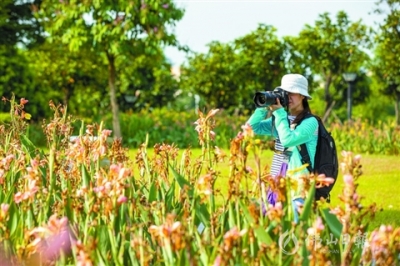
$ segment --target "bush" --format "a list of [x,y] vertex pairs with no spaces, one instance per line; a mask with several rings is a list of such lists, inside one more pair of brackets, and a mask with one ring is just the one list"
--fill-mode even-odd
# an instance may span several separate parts
[[[123,145],[130,148],[137,148],[147,140],[147,145],[151,147],[159,143],[172,144],[182,149],[189,147],[197,148],[201,147],[198,138],[198,134],[195,122],[198,118],[196,112],[175,112],[165,108],[148,111],[142,111],[138,113],[121,113],[120,117]],[[334,137],[339,150],[351,150],[358,153],[377,154],[396,155],[400,154],[400,127],[391,122],[379,121],[375,123],[371,123],[364,119],[358,119],[349,123],[334,122],[326,125]],[[216,114],[218,118],[215,122],[215,139],[220,148],[229,148],[231,142],[251,115],[233,114],[225,110],[218,110],[220,111]],[[36,146],[43,147],[46,142],[41,124],[29,123],[29,137]],[[74,135],[78,135],[82,124],[81,120],[73,120],[71,124]],[[104,118],[104,128],[112,129],[112,117],[110,115]],[[10,121],[10,114],[3,114],[4,121]],[[82,119],[88,124],[95,122],[90,119]],[[269,141],[269,137],[260,137],[262,140]],[[98,120],[98,125],[102,122]]]
[[1,111],[0,116],[0,123],[2,124],[6,123],[10,123],[11,121],[11,117],[9,113],[2,113]]
[[[124,113],[120,115],[121,127],[123,138],[123,143],[129,147],[136,148],[146,141],[148,135],[148,145],[151,147],[158,143],[174,144],[180,148],[186,148],[188,147],[199,148],[198,134],[195,130],[196,126],[194,122],[197,120],[197,114],[194,112],[174,112],[166,108],[156,109],[151,111],[147,110],[143,110],[138,113]],[[219,114],[220,118],[216,123],[216,127],[215,132],[218,143],[224,148],[229,148],[230,142],[241,129],[247,118],[243,116],[233,116],[221,110]],[[108,118],[105,123],[107,128],[112,128],[111,118]]]
[[[151,112],[143,112],[136,114],[132,113],[128,114],[121,114],[121,121],[123,138],[124,144],[130,147],[137,147],[145,141],[148,134],[148,145],[152,147],[157,143],[175,144],[177,147],[182,148],[190,147],[199,148],[198,134],[195,130],[196,126],[193,121],[197,120],[196,113],[178,112],[173,112],[167,109],[158,109]],[[336,141],[339,150],[351,150],[358,153],[395,155],[400,154],[400,127],[392,123],[379,121],[371,125],[366,119],[363,120],[359,119],[349,123],[347,122],[343,123],[335,122],[327,124],[327,128],[331,131]],[[241,128],[246,122],[250,115],[233,115],[224,110],[221,110],[216,114],[218,118],[215,122],[215,140],[221,148],[229,148],[231,140],[242,130]],[[267,142],[269,137],[259,137]]]
[[368,121],[359,119],[351,122],[347,122],[343,124],[335,123],[331,124],[330,127],[332,134],[336,141],[339,150],[351,150],[358,153],[375,154],[398,155],[400,154],[400,126],[397,126],[393,123],[385,123],[381,121],[372,125],[367,122]]

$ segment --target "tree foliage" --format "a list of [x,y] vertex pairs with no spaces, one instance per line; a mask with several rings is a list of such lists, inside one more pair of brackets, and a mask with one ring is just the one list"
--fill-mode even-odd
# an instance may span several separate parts
[[47,102],[52,101],[56,104],[62,104],[68,107],[70,114],[81,117],[90,117],[95,120],[106,113],[103,107],[108,106],[107,79],[107,70],[101,57],[97,57],[83,49],[80,50],[75,53],[69,53],[67,46],[61,43],[50,43],[46,43],[37,48],[30,51],[28,59],[30,69],[35,69],[34,75],[39,87],[42,92],[39,97],[41,97],[40,101],[47,109]]
[[242,98],[240,93],[239,95],[239,81],[236,75],[237,71],[237,56],[232,45],[230,44],[224,44],[217,42],[212,42],[209,46],[209,50],[207,54],[196,54],[190,58],[189,56],[188,64],[182,68],[181,81],[182,87],[187,91],[189,91],[199,95],[206,100],[209,108],[213,106],[219,108],[230,108],[231,106],[240,105]]
[[120,71],[116,62],[119,56],[129,56],[132,61],[139,55],[157,53],[157,47],[162,44],[171,45],[178,45],[174,34],[170,33],[170,29],[183,15],[183,10],[179,9],[172,1],[168,0],[161,3],[157,0],[141,1],[82,1],[74,0],[68,1],[44,0],[41,6],[41,14],[47,31],[51,34],[51,38],[60,38],[63,42],[68,44],[71,51],[77,51],[85,47],[97,56],[105,58],[108,66],[108,78],[111,109],[113,116],[113,128],[115,137],[121,137],[119,118],[119,108],[117,100],[117,82]]
[[384,94],[388,95],[395,100],[396,123],[400,125],[400,70],[399,66],[400,54],[400,1],[396,0],[382,0],[378,2],[378,7],[377,12],[387,15],[386,16],[382,24],[380,25],[378,34],[376,39],[377,43],[375,51],[375,60],[372,67],[377,79],[380,83],[382,87],[381,90]]
[[284,47],[282,42],[276,37],[274,27],[264,25],[260,25],[257,29],[249,34],[237,39],[230,43],[224,44],[217,42],[212,42],[209,46],[209,51],[205,54],[196,54],[189,58],[188,65],[184,66],[182,73],[182,87],[195,93],[206,99],[209,105],[215,107],[228,109],[253,106],[252,97],[256,91],[272,90],[279,85],[282,73],[286,71],[284,65],[283,51]]
[[[347,83],[341,78],[344,71],[356,72],[358,76],[353,92],[353,105],[369,105],[364,102],[376,100],[376,94],[371,95],[370,87],[379,88],[379,95],[395,101],[396,121],[400,124],[400,74],[397,66],[399,59],[399,0],[378,0],[378,12],[387,15],[377,31],[371,64],[367,64],[369,58],[366,51],[371,48],[369,40],[374,34],[361,21],[351,22],[346,13],[340,12],[333,18],[327,13],[320,15],[313,25],[306,25],[298,36],[278,38],[273,26],[261,24],[253,31],[228,43],[211,42],[206,53],[193,53],[182,68],[180,81],[171,76],[171,67],[162,51],[165,45],[178,45],[172,27],[183,17],[183,11],[171,1],[141,0],[126,1],[4,0],[0,4],[0,93],[9,99],[13,93],[18,98],[30,98],[29,112],[34,120],[39,120],[50,115],[48,105],[49,100],[67,105],[70,113],[95,120],[107,118],[112,114],[114,136],[119,136],[118,112],[148,110],[152,108],[165,107],[183,110],[199,107],[197,95],[201,96],[201,108],[205,104],[207,109],[220,108],[245,112],[254,108],[252,99],[255,91],[272,90],[279,85],[282,75],[289,73],[300,73],[307,77],[312,94],[316,98],[312,105],[322,116],[332,105],[336,117],[345,117]],[[392,106],[385,101],[387,115],[393,116]],[[128,102],[125,96],[133,96],[134,102]]]
[[[122,69],[120,79],[121,84],[120,89],[121,93],[119,97],[119,101],[122,111],[132,110],[137,111],[144,109],[169,106],[174,100],[174,93],[179,90],[179,86],[178,81],[171,72],[172,67],[164,55],[160,48],[159,51],[153,55],[148,55],[144,54],[136,57],[135,61],[128,58],[118,60],[119,69]],[[126,97],[132,97],[133,102],[126,101]]]
[[[29,92],[33,91],[34,85],[32,82],[33,78],[33,74],[26,66],[28,62],[24,54],[24,52],[12,46],[0,45],[0,93],[3,97],[10,98],[14,94],[16,97],[21,98],[25,97]],[[9,108],[2,104],[1,110],[6,112]]]
[[[34,82],[34,72],[27,67],[28,62],[25,56],[25,51],[42,44],[44,39],[42,26],[38,20],[34,17],[32,10],[38,7],[41,1],[37,0],[31,1],[2,0],[0,3],[0,94],[9,99],[13,94],[18,98],[26,97],[37,89]],[[7,107],[1,104],[0,110],[6,111]]]
[[2,0],[0,3],[0,45],[6,45],[10,47],[18,43],[28,47],[34,46],[43,42],[44,41],[43,30],[41,23],[35,17],[32,11],[37,9],[42,1],[40,0],[23,1],[9,0]]
[[335,81],[342,78],[342,74],[349,71],[358,72],[368,59],[365,49],[369,47],[369,43],[370,29],[359,21],[355,22],[351,22],[345,12],[341,11],[336,16],[336,21],[332,20],[328,13],[321,14],[313,27],[307,24],[297,37],[286,37],[285,39],[293,50],[289,53],[293,54],[297,63],[302,63],[304,67],[308,67],[310,72],[320,76],[324,84],[324,98],[326,103],[325,110],[326,112],[335,100],[335,95],[340,95],[338,88],[334,88]]
[[286,72],[284,55],[285,47],[282,40],[279,39],[276,35],[276,29],[271,26],[261,24],[255,31],[251,32],[243,37],[239,38],[234,41],[235,49],[239,55],[238,60],[239,69],[237,74],[239,75],[243,88],[248,91],[253,93],[257,91],[272,90],[279,85],[282,74]]

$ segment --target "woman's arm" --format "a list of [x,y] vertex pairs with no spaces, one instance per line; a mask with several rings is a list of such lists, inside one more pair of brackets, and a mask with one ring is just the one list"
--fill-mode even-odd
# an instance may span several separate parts
[[255,134],[262,135],[272,135],[272,118],[265,119],[267,115],[267,110],[264,108],[257,108],[247,122],[251,127]]
[[286,111],[282,108],[276,110],[273,114],[275,117],[275,126],[279,136],[280,141],[284,147],[288,147],[297,146],[307,142],[318,137],[315,135],[316,129],[317,131],[318,124],[317,120],[313,117],[308,118],[301,122],[302,123],[293,130],[291,130],[289,124]]

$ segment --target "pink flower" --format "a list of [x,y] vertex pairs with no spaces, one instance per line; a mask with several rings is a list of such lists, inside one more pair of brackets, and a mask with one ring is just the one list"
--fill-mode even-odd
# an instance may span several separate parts
[[127,202],[127,197],[123,195],[120,195],[117,200],[117,203],[120,204]]
[[20,105],[24,105],[28,103],[29,101],[24,98],[21,98],[20,101]]
[[341,153],[342,156],[346,158],[349,157],[353,156],[352,155],[352,152],[343,150]]
[[345,174],[343,177],[345,184],[351,186],[354,184],[354,180],[352,175],[348,174]]
[[317,217],[317,218],[314,222],[312,227],[308,228],[307,231],[308,235],[319,235],[325,228],[325,227],[322,221],[321,217]]
[[335,208],[330,210],[330,213],[336,215],[339,219],[340,220],[342,221],[343,218],[341,217],[344,217],[345,213],[344,209],[340,207],[335,207]]
[[318,188],[324,187],[334,183],[335,181],[335,179],[330,177],[325,177],[325,175],[323,174],[321,174],[316,177],[316,183],[315,187]]
[[207,175],[200,176],[197,183],[196,188],[198,189],[198,193],[200,194],[211,195],[213,191],[212,188],[213,177],[212,174],[205,174]]
[[95,193],[99,193],[104,192],[105,189],[104,186],[97,186],[99,187],[94,187],[93,190]]
[[72,244],[71,241],[71,235],[70,231],[68,227],[68,220],[65,216],[60,219],[59,220],[55,214],[50,217],[48,224],[42,227],[38,227],[33,229],[28,235],[36,237],[28,246],[33,249],[40,254],[39,261],[33,261],[39,264],[51,264],[52,261],[56,261],[59,256],[63,253],[67,253],[71,251]]
[[3,213],[7,213],[9,209],[9,204],[3,203],[1,205],[1,210]]
[[245,171],[251,174],[254,172],[253,170],[250,166],[246,166],[245,170],[247,170]]
[[0,209],[0,221],[1,221],[7,217],[9,208],[9,204],[3,203],[2,202]]
[[220,266],[222,261],[221,255],[218,255],[215,260],[213,264],[213,266]]
[[355,164],[359,164],[361,160],[362,155],[361,157],[361,155],[356,155],[353,160],[353,161]]
[[219,148],[220,147],[215,146],[215,148],[214,153],[216,157],[218,162],[220,162],[224,161],[225,157],[227,156],[224,151]]
[[24,199],[24,194],[20,193],[22,192],[17,192],[14,196],[14,200],[16,204],[17,202],[17,204],[23,201]]
[[102,136],[107,137],[109,137],[111,135],[112,131],[113,130],[105,129],[103,130],[102,131]]
[[243,131],[243,135],[246,137],[250,138],[254,137],[254,133],[252,128],[247,122],[246,124],[241,126],[241,127]]
[[247,233],[247,230],[245,229],[239,231],[237,227],[236,226],[234,227],[224,234],[223,238],[224,240],[224,245],[223,250],[228,252],[229,251],[231,250],[234,245],[235,242],[241,237]]
[[215,114],[220,110],[218,109],[212,109],[214,110],[210,110],[205,119],[207,120],[212,117],[216,115]]

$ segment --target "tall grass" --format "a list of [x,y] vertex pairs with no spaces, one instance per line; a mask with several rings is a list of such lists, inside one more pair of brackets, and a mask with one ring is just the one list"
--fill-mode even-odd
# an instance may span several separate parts
[[333,135],[339,148],[345,150],[351,150],[358,153],[376,154],[383,155],[400,155],[400,126],[396,126],[394,123],[390,124],[381,122],[372,125],[368,124],[365,121],[357,120],[343,124],[335,123],[330,126]]

